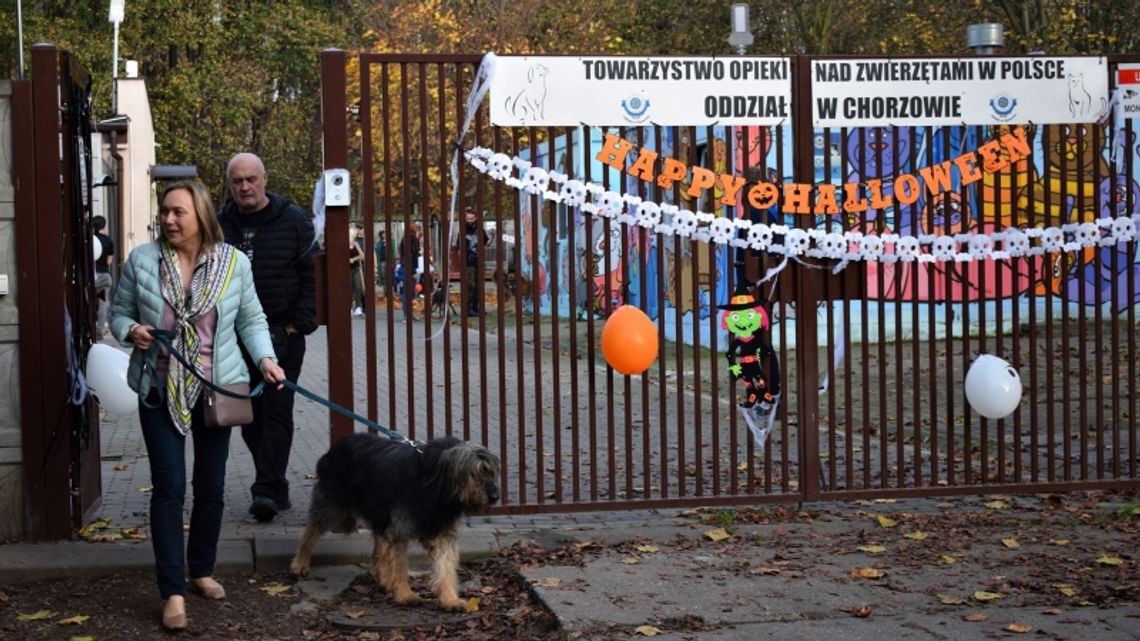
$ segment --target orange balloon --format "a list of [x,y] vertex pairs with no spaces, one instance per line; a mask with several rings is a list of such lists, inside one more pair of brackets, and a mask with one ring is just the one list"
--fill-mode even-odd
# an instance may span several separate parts
[[422,284],[418,283],[415,286],[415,291],[418,295],[418,293],[422,293],[422,288],[423,290]]
[[658,353],[658,339],[657,328],[645,313],[634,305],[623,305],[614,311],[604,324],[601,335],[601,349],[606,360],[612,368],[623,374],[632,375],[643,373],[656,360]]

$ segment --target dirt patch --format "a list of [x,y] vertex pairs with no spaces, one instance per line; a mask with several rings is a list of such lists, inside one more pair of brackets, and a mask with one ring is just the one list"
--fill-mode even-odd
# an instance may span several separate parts
[[[217,603],[191,595],[187,597],[189,629],[180,636],[187,638],[246,640],[250,641],[356,639],[375,641],[434,639],[553,641],[561,638],[554,617],[533,599],[519,578],[517,565],[507,559],[493,559],[463,568],[464,598],[478,598],[478,611],[453,616],[442,612],[432,603],[414,608],[400,608],[401,624],[369,625],[394,604],[369,578],[359,579],[339,596],[328,602],[308,603],[294,586],[295,582],[285,573],[218,576],[227,589],[227,599]],[[159,623],[161,604],[150,572],[126,572],[103,577],[42,581],[0,588],[0,637],[9,641],[50,639],[67,641],[87,637],[95,641],[163,638]],[[426,577],[412,584],[426,599],[429,595]]]

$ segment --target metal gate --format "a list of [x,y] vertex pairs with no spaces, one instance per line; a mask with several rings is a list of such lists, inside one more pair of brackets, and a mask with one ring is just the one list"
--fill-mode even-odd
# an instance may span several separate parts
[[[684,205],[679,190],[663,192],[592,162],[606,130],[686,164],[779,182],[827,182],[856,168],[862,176],[891,177],[951,158],[1001,132],[979,127],[824,129],[777,127],[492,128],[483,105],[466,140],[456,140],[480,58],[463,55],[346,54],[331,50],[322,56],[325,168],[351,168],[358,189],[352,207],[329,207],[326,228],[330,390],[336,403],[366,407],[367,415],[415,439],[453,434],[485,444],[503,459],[501,513],[802,501],[833,498],[1137,486],[1137,308],[1140,292],[1135,241],[1092,252],[1060,252],[1040,258],[913,266],[854,263],[833,275],[834,261],[795,261],[773,276],[779,257],[653,233],[507,188],[458,159],[455,190],[457,226],[471,207],[492,239],[470,279],[460,257],[465,235],[450,228],[452,156],[457,146],[488,148],[649,200]],[[1049,226],[1081,216],[1140,212],[1140,154],[1130,120],[1123,125],[1031,128],[1042,167],[1029,160],[921,206],[899,207],[889,216],[858,215],[824,223],[849,229],[905,229],[950,234],[1003,226]],[[763,448],[755,444],[737,408],[738,395],[723,359],[724,334],[717,309],[741,283],[753,283],[772,274],[755,292],[770,304],[771,336],[784,377],[782,410]],[[658,327],[659,357],[643,376],[623,376],[606,366],[598,345],[601,328],[614,307],[633,303],[649,315]],[[961,380],[972,359],[982,352],[1001,356],[1018,367],[1026,388],[1019,410],[1006,420],[982,420],[967,407]],[[385,261],[366,251],[364,321],[350,318],[349,219],[363,223],[365,247],[375,247],[382,231]],[[400,242],[413,221],[423,230],[421,292],[404,272]],[[794,122],[811,123],[809,57],[793,58]],[[346,419],[332,416],[333,440],[352,430]],[[1088,156],[1048,155],[1067,144]],[[762,216],[739,205],[728,215]]]
[[85,356],[94,339],[95,308],[90,215],[91,191],[91,148],[90,77],[74,57],[52,45],[38,44],[32,50],[32,80],[13,81],[13,146],[16,189],[15,194],[16,263],[20,267],[14,290],[18,302],[20,339],[19,350],[20,413],[25,492],[24,530],[28,540],[67,539],[101,499],[98,410],[81,383]]

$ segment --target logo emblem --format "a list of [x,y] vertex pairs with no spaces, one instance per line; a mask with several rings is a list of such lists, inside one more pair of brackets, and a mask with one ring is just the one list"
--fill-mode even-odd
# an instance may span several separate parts
[[1006,94],[999,94],[989,101],[990,108],[996,119],[1003,122],[1011,120],[1014,116],[1018,105],[1017,100]]
[[626,121],[633,123],[641,123],[648,119],[648,112],[650,105],[650,101],[637,95],[633,95],[621,101],[621,105]]

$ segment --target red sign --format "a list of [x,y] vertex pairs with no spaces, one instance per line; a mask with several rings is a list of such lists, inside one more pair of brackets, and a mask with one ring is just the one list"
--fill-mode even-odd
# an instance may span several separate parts
[[1118,85],[1129,85],[1140,84],[1140,69],[1118,69],[1118,77],[1117,81]]

